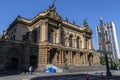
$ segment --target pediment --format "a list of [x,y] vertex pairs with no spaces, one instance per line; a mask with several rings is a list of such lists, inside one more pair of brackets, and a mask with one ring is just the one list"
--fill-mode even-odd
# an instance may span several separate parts
[[55,8],[53,9],[49,9],[47,15],[49,17],[57,20],[61,20],[61,18],[58,13],[57,13]]

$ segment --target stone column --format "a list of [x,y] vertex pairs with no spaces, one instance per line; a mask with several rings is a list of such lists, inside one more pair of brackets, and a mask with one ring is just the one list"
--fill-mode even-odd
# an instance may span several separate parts
[[83,60],[85,66],[86,62],[85,64],[86,61],[85,56],[85,52],[83,55]]
[[39,44],[38,51],[38,66],[37,70],[39,71],[43,69],[44,67],[45,69],[45,67],[48,62],[48,53],[46,52],[48,52],[47,48],[41,48]]
[[86,54],[86,64],[89,65],[88,58],[88,54]]
[[66,40],[65,43],[66,41],[66,46],[69,46],[69,35],[66,35]]
[[73,37],[73,39],[72,44],[75,49],[76,47],[76,37]]
[[77,65],[79,65],[80,57],[79,53],[77,51],[77,56],[76,54],[77,60]]
[[73,56],[72,58],[73,54],[72,56],[72,51],[70,51],[70,63],[73,64]]
[[75,64],[76,66],[78,61],[77,58],[77,51],[75,54],[75,58],[74,56],[75,60]]
[[82,45],[85,50],[87,48],[86,37],[87,36],[83,35],[83,40],[81,41],[83,41]]
[[84,57],[85,55],[85,65],[89,64],[88,63],[87,58],[87,54],[85,53]]
[[48,58],[47,57],[48,52],[47,54],[47,47],[46,49],[42,48],[39,48],[38,51],[38,64],[47,64],[48,59],[47,61]]
[[79,64],[82,65],[82,56],[80,52],[80,59]]
[[81,39],[79,39],[79,48],[82,49],[83,47],[82,48],[83,43]]
[[70,66],[71,59],[71,55],[69,50],[68,52],[68,63]]
[[64,64],[64,53],[62,49],[61,51],[62,55],[61,59],[62,57],[62,64]]
[[61,41],[61,28],[59,27],[57,31],[57,38],[56,43],[60,43]]
[[47,64],[51,63],[50,62],[50,52],[47,48]]
[[77,42],[76,44],[77,40],[76,42],[76,36],[74,39],[74,46],[76,49],[77,46]]
[[57,36],[56,30],[53,29],[54,31],[52,35],[53,35],[53,43],[56,43],[56,34]]

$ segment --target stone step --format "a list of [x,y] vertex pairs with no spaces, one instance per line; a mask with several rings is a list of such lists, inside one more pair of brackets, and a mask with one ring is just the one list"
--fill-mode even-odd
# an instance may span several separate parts
[[92,71],[96,71],[105,70],[105,67],[103,66],[82,66],[78,67],[74,66],[72,67],[68,67],[68,70],[66,71],[71,72],[79,72]]

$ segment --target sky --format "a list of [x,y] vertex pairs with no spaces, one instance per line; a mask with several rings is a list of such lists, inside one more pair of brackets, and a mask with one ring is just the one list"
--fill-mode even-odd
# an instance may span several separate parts
[[[77,25],[80,26],[83,24],[83,20],[86,18],[89,26],[93,31],[93,36],[92,34],[93,40],[92,38],[93,44],[93,46],[96,51],[98,48],[96,33],[96,26],[99,25],[99,18],[102,17],[103,19],[103,23],[106,23],[112,21],[114,22],[116,26],[116,30],[118,42],[118,43],[120,47],[120,32],[119,34],[120,28],[120,0],[56,0],[55,5],[57,11],[60,16],[64,19],[67,17],[70,22],[73,22],[73,19]],[[0,34],[2,34],[5,29],[13,22],[18,15],[20,15],[25,18],[30,19],[31,19],[41,12],[45,10],[52,4],[53,0],[0,0]]]

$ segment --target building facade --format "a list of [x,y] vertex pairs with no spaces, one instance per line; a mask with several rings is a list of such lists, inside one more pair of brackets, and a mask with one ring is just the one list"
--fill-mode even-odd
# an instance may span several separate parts
[[102,43],[102,39],[103,35],[102,37],[101,32],[102,32],[100,27],[102,26],[104,28],[105,34],[104,33],[105,45],[106,51],[111,52],[111,58],[113,61],[117,61],[120,57],[119,49],[118,44],[116,32],[115,28],[115,24],[112,22],[106,23],[104,24],[101,17],[100,21],[100,25],[97,26],[97,32],[98,40],[99,50],[103,50],[102,47],[103,49],[102,45],[103,47]]
[[[69,66],[87,66],[96,65],[99,63],[98,56],[94,50],[92,44],[92,31],[89,27],[86,21],[86,19],[84,22],[82,26],[78,26],[74,23],[70,23],[67,19],[65,20],[60,17],[56,11],[56,10],[53,4],[46,10],[42,12],[36,16],[32,19],[27,19],[20,16],[17,17],[13,22],[7,29],[3,36],[6,42],[6,46],[7,45],[11,45],[6,48],[0,50],[3,58],[7,59],[7,57],[8,57],[9,60],[5,62],[4,61],[5,64],[8,63],[13,66],[19,64],[18,67],[19,67],[22,65],[37,65],[37,68],[40,69],[46,65],[47,64],[52,64],[58,66],[64,66],[66,63],[68,67]],[[5,58],[5,54],[10,56],[8,56],[6,57]],[[3,45],[5,45],[2,41],[1,43]],[[0,62],[2,63],[4,62],[0,59],[1,60]],[[14,61],[17,60],[16,62]]]

